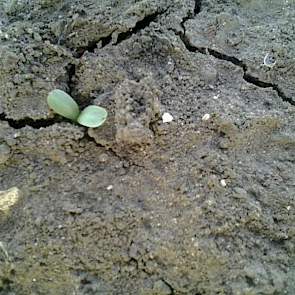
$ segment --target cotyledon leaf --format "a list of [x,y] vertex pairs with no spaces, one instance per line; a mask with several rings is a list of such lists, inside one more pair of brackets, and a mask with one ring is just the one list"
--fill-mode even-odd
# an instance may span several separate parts
[[78,118],[78,123],[84,126],[93,128],[98,127],[104,123],[106,119],[108,114],[106,110],[106,109],[103,108],[98,106],[92,105],[90,105],[83,109]]
[[74,121],[77,121],[77,119],[80,113],[79,107],[78,105],[72,97],[65,92],[59,89],[54,89],[48,94],[47,101],[48,104],[51,109],[58,114],[63,116]]

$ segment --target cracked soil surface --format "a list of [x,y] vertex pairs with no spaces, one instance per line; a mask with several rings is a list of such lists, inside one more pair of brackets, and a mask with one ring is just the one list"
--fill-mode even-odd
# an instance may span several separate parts
[[[100,0],[33,0],[0,0],[0,191],[0,250],[0,295],[48,295],[120,294],[265,295],[295,295],[295,22],[295,2],[291,0]],[[46,102],[47,93],[55,88],[62,89],[72,95],[82,108],[91,103],[105,107],[109,113],[108,121],[100,128],[89,129],[73,124],[50,112]],[[173,116],[173,122],[163,123],[161,117],[165,111]]]

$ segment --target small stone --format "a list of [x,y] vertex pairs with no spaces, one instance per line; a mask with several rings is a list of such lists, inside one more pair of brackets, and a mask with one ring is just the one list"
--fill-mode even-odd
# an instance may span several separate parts
[[107,162],[109,158],[107,154],[105,153],[103,153],[99,155],[98,158],[99,162],[104,163],[106,163]]
[[264,58],[263,60],[263,64],[266,66],[271,68],[275,66],[276,62],[275,57],[272,55],[268,53],[267,53]]
[[162,115],[162,119],[163,123],[168,123],[173,121],[173,116],[170,114],[166,112]]
[[222,187],[226,187],[227,184],[225,180],[223,178],[220,182],[220,183]]
[[108,191],[113,189],[113,185],[109,185],[107,188]]
[[202,121],[206,121],[210,119],[211,115],[210,117],[210,114],[206,114],[202,117]]
[[10,157],[10,148],[6,143],[2,143],[1,145],[0,143],[0,164],[5,164],[3,163],[7,162]]
[[19,200],[21,196],[21,192],[17,187],[13,187],[5,191],[0,191],[0,218],[2,214],[7,215],[7,214],[12,206],[14,206]]

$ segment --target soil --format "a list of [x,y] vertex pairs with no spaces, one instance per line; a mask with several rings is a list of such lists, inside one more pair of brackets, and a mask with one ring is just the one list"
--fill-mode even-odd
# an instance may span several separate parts
[[[1,0],[0,8],[0,187],[3,206],[0,211],[0,295],[50,294],[54,295],[93,294],[180,294],[295,295],[295,47],[295,2],[291,0],[124,0],[70,0]],[[108,122],[96,129],[88,129],[63,119],[49,110],[46,101],[47,93],[55,88],[62,89],[75,98],[82,108],[92,103],[105,107],[109,113]],[[161,116],[166,112],[173,116],[173,121],[164,123]]]

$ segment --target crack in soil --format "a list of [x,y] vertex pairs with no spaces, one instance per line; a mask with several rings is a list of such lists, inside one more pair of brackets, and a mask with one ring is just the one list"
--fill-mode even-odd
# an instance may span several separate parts
[[194,53],[198,52],[205,55],[210,55],[220,60],[228,61],[237,66],[243,69],[243,79],[247,82],[252,84],[258,87],[265,88],[272,88],[278,95],[283,101],[295,106],[295,102],[292,98],[287,96],[280,88],[277,84],[272,83],[263,81],[258,78],[251,75],[247,73],[248,69],[247,65],[242,61],[235,57],[224,54],[210,48],[204,47],[198,47],[193,45],[190,41],[186,34],[185,24],[188,20],[193,19],[199,12],[200,14],[201,8],[202,0],[195,0],[194,16],[193,17],[190,13],[182,19],[181,25],[183,32],[173,32],[180,38],[187,50]]
[[268,82],[263,81],[256,77],[252,76],[251,75],[247,73],[248,69],[247,65],[243,62],[235,57],[226,55],[226,54],[221,53],[209,48],[206,48],[206,51],[212,56],[213,56],[218,59],[228,61],[242,68],[244,73],[243,75],[243,79],[249,83],[253,84],[256,86],[263,88],[271,88],[275,91],[276,91],[278,95],[283,101],[295,106],[295,101],[290,97],[286,96],[282,90],[280,89],[278,85]]
[[68,79],[68,83],[67,83],[69,90],[68,94],[72,97],[73,97],[74,89],[74,79],[73,79],[75,76],[76,72],[76,68],[75,64],[69,64],[69,67],[67,69]]
[[[8,122],[9,126],[15,129],[20,129],[27,126],[37,129],[48,127],[56,123],[62,122],[62,120],[57,118],[43,119],[38,119],[26,118],[18,120],[7,118],[7,115],[4,113],[0,113],[0,121],[4,121]],[[119,33],[117,40],[114,46],[128,39],[142,30],[149,26],[152,22],[156,20],[158,16],[163,14],[169,9],[167,8],[162,11],[157,11],[154,13],[146,16],[141,20],[136,23],[135,27],[126,32]],[[98,40],[89,43],[87,47],[78,48],[76,54],[77,59],[81,58],[85,52],[85,51],[92,52],[96,49],[99,42],[101,42],[101,48],[105,47],[112,42],[112,35],[115,31],[114,29],[109,35]],[[68,81],[69,95],[73,96],[74,90],[74,79],[76,71],[76,65],[71,63],[67,69],[68,77]],[[196,3],[200,1],[196,0]]]
[[128,31],[119,33],[116,42],[112,44],[113,39],[112,38],[114,32],[115,34],[116,30],[115,29],[107,36],[103,37],[98,40],[91,41],[86,47],[83,47],[77,48],[76,58],[81,58],[86,51],[90,52],[94,52],[97,47],[98,43],[101,42],[101,48],[102,48],[110,44],[114,45],[114,46],[119,44],[124,41],[132,37],[132,35],[136,34],[142,30],[148,27],[153,22],[157,19],[157,17],[165,13],[168,9],[167,7],[165,10],[161,11],[157,11],[151,14],[146,16],[141,20],[136,23],[134,27],[129,30]]
[[15,129],[19,129],[29,126],[35,129],[38,129],[48,127],[55,124],[55,123],[59,123],[63,121],[62,120],[54,117],[55,118],[45,119],[37,119],[35,120],[31,118],[26,118],[18,120],[11,119],[6,117],[5,113],[1,113],[3,114],[0,114],[0,121],[4,121],[8,123],[10,127],[14,128]]
[[[192,19],[201,12],[202,4],[202,0],[195,0],[195,5],[193,10],[193,14],[190,10],[187,15],[182,20],[181,24],[182,32],[173,31],[181,40],[188,51],[193,52],[198,52],[202,54],[208,55],[208,54],[220,60],[228,61],[237,66],[243,69],[243,79],[248,82],[262,88],[271,88],[276,91],[279,97],[284,101],[294,106],[295,102],[292,98],[285,95],[278,85],[268,82],[262,81],[255,77],[247,73],[247,65],[242,61],[235,57],[224,54],[210,48],[193,46],[186,34],[185,24],[188,20]],[[147,27],[156,20],[158,16],[163,15],[168,9],[169,7],[162,11],[157,11],[154,13],[146,16],[141,20],[136,23],[135,27],[126,32],[119,33],[116,42],[112,44],[112,36],[115,31],[114,29],[108,36],[100,38],[100,39],[89,43],[87,47],[78,48],[76,53],[78,60],[82,57],[85,51],[92,52],[96,49],[99,42],[101,42],[101,48],[111,44],[115,46],[132,37],[132,35],[136,34]],[[39,119],[26,118],[18,120],[7,118],[6,114],[2,113],[0,116],[0,121],[6,121],[13,129],[19,129],[28,126],[37,129],[48,127],[56,123],[62,122],[62,119],[57,118]],[[67,70],[69,82],[68,81],[69,94],[71,97],[74,92],[74,79],[76,71],[76,64],[70,64]],[[87,137],[89,141],[91,137]]]
[[215,50],[209,48],[197,47],[196,47],[191,44],[186,36],[182,34],[181,35],[177,34],[179,35],[187,50],[191,52],[199,52],[199,53],[207,55],[208,54],[220,60],[228,61],[237,66],[241,67],[243,70],[243,78],[245,81],[254,85],[261,88],[271,88],[275,91],[276,91],[278,95],[283,101],[295,106],[295,101],[291,98],[293,97],[288,97],[279,87],[278,85],[268,82],[263,81],[256,77],[252,76],[251,75],[247,73],[248,68],[246,64],[240,60],[235,57],[231,56],[218,52]]
[[196,14],[200,13],[202,6],[202,0],[195,0],[194,15],[198,15]]
[[124,41],[128,39],[142,30],[150,26],[150,24],[156,20],[158,16],[159,16],[165,13],[168,9],[168,8],[164,10],[159,12],[156,12],[152,14],[147,16],[142,20],[137,22],[134,28],[126,32],[123,32],[119,34],[117,40],[114,45],[117,45]]
[[171,292],[170,294],[173,295],[175,294],[175,291],[171,284],[167,282],[164,278],[161,278],[162,281],[170,288]]

